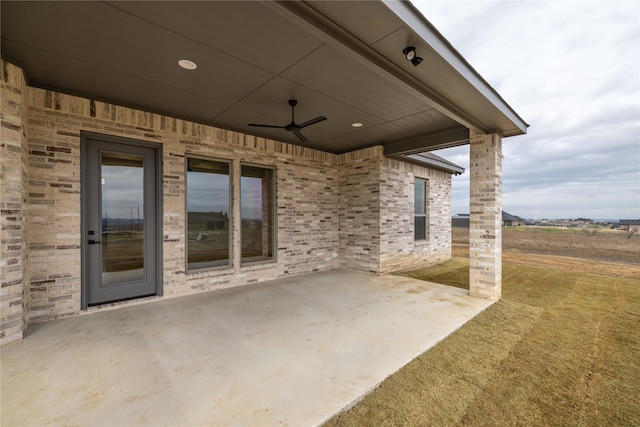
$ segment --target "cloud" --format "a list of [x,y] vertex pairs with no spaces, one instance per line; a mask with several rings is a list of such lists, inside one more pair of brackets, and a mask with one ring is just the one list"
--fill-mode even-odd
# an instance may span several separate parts
[[229,175],[223,174],[188,171],[187,176],[187,210],[190,212],[218,212],[229,213],[230,195],[230,188]]
[[102,165],[102,198],[101,205],[103,218],[129,219],[133,217],[144,217],[144,203],[143,172],[142,168],[116,166],[108,166]]
[[[510,213],[530,217],[535,210],[548,213],[548,218],[590,215],[595,218],[640,218],[640,1],[571,2],[509,1],[440,2],[414,1],[416,5],[470,63],[531,126],[527,135],[504,139],[503,206]],[[454,178],[454,212],[468,212],[468,174]],[[468,146],[437,153],[468,169]]]

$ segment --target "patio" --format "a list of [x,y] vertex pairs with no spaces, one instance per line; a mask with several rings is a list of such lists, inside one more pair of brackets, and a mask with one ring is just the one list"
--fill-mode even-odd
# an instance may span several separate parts
[[318,425],[354,403],[390,375],[493,303],[487,300],[469,297],[466,290],[395,276],[378,276],[342,270],[336,270],[116,309],[31,325],[25,339],[2,348],[2,425],[272,425]]

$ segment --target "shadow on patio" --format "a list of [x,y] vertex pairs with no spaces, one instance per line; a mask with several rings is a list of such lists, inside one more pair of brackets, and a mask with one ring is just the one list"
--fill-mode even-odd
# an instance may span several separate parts
[[493,303],[468,296],[466,290],[395,276],[377,276],[347,271],[329,271],[207,293],[182,297],[32,325],[25,339],[2,349],[2,425],[264,425],[318,425],[346,407],[350,407],[387,377]]

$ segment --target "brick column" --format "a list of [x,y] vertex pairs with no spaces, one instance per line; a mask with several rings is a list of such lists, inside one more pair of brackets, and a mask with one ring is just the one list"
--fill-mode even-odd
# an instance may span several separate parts
[[502,268],[502,136],[496,133],[490,134],[470,133],[470,260],[470,295],[495,301],[501,298]]
[[27,87],[21,69],[4,61],[0,61],[1,74],[0,145],[0,315],[0,345],[22,338],[28,323],[28,285],[26,281],[27,272],[26,205],[26,194],[27,176],[26,161],[27,140],[25,131],[27,102]]

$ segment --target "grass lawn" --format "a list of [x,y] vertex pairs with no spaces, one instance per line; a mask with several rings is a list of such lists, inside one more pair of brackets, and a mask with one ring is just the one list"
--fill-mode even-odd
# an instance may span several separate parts
[[[575,260],[592,266],[587,272],[574,265],[568,267],[557,262],[535,266],[519,262],[517,257],[504,256],[503,265],[503,291],[501,300],[469,322],[455,333],[393,375],[351,410],[330,420],[327,426],[536,425],[619,426],[640,426],[640,286],[639,265],[626,265],[633,273],[620,275],[613,264],[598,271],[589,260]],[[455,256],[450,262],[434,267],[412,272],[408,276],[439,283],[468,288],[468,258]]]

